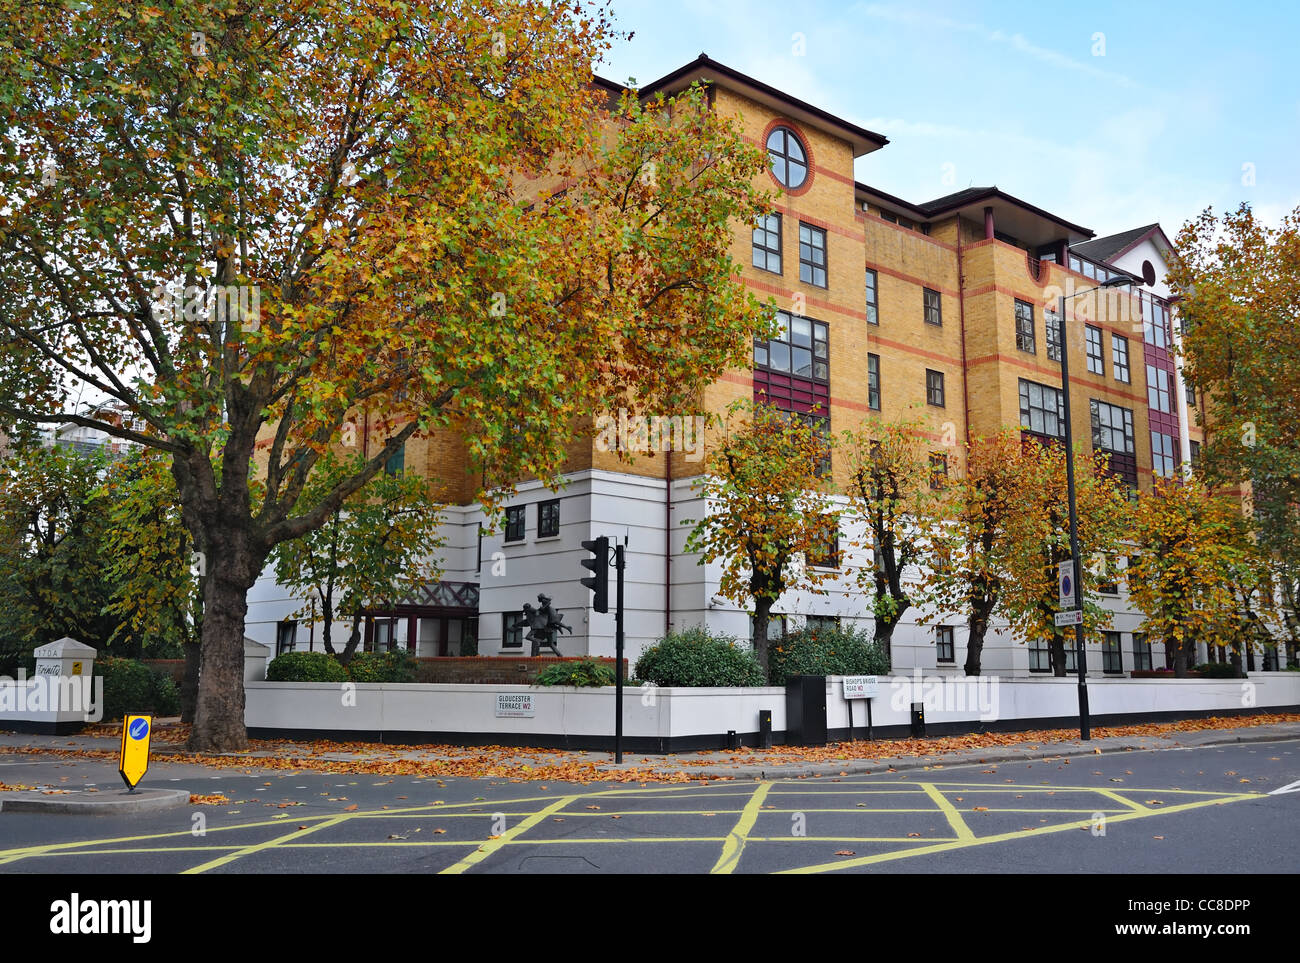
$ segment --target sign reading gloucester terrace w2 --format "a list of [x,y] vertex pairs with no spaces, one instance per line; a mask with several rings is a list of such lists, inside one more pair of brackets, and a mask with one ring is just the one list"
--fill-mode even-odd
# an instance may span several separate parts
[[533,718],[535,713],[534,693],[498,693],[496,699],[495,716],[499,718],[506,717]]

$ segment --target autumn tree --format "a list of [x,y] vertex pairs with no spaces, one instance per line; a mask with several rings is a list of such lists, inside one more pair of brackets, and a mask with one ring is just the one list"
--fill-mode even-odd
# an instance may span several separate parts
[[[615,105],[591,73],[615,35],[604,13],[578,0],[296,0],[255,8],[233,0],[181,0],[167,5],[6,4],[0,28],[0,184],[0,285],[0,413],[31,423],[83,423],[167,454],[185,523],[204,568],[200,693],[189,747],[198,751],[244,748],[243,634],[248,593],[276,546],[322,527],[415,434],[457,433],[467,447],[468,471],[492,491],[526,474],[556,484],[578,419],[624,400],[650,410],[680,410],[723,370],[744,363],[761,313],[729,255],[736,224],[750,223],[767,205],[755,186],[766,159],[693,88],[669,102],[625,97]],[[313,468],[361,409],[395,413],[354,471],[309,505],[302,497]],[[81,390],[112,400],[128,414],[120,424],[104,424],[70,409]]]
[[966,471],[949,484],[940,511],[941,522],[933,526],[928,563],[922,577],[933,608],[917,620],[922,623],[935,621],[946,613],[965,614],[969,628],[965,674],[971,676],[980,675],[982,648],[993,616],[1000,613],[1004,584],[1011,576],[1011,559],[1020,549],[1012,533],[1025,527],[1022,513],[1038,511],[1038,500],[1034,492],[1032,471],[1038,460],[1027,452],[1018,431],[1006,431],[989,438],[975,438],[967,448]]
[[[347,664],[361,640],[362,611],[367,605],[392,600],[438,577],[436,552],[443,543],[438,534],[439,510],[426,477],[413,471],[385,472],[338,507],[323,526],[297,539],[280,543],[273,554],[277,583],[318,604],[325,650]],[[343,478],[358,471],[359,453],[343,458],[331,452],[318,462],[304,489],[302,498],[311,505]],[[335,621],[341,616],[352,621],[349,635],[340,652],[333,645]]]
[[1198,640],[1237,653],[1233,660],[1239,665],[1240,646],[1258,642],[1259,616],[1270,603],[1259,601],[1262,570],[1238,500],[1215,494],[1198,480],[1178,481],[1158,481],[1153,492],[1140,495],[1133,517],[1132,535],[1139,551],[1129,564],[1128,580],[1131,603],[1146,616],[1146,630],[1152,639],[1162,641],[1172,654],[1176,677],[1185,677],[1193,659]]
[[1184,376],[1197,388],[1206,439],[1201,454],[1201,474],[1212,487],[1245,488],[1257,526],[1258,545],[1270,558],[1281,608],[1279,619],[1286,632],[1288,662],[1295,665],[1300,633],[1300,447],[1300,325],[1300,208],[1272,228],[1258,219],[1247,204],[1218,217],[1209,209],[1183,227],[1174,245],[1177,253],[1168,276],[1183,325]]
[[845,432],[839,447],[844,456],[850,479],[848,490],[852,517],[864,527],[865,543],[855,546],[869,551],[871,563],[858,569],[857,578],[872,599],[875,641],[888,650],[895,628],[915,601],[914,594],[922,585],[909,586],[905,580],[925,563],[933,530],[942,508],[941,490],[931,486],[933,468],[921,423],[901,418],[893,421],[865,421],[857,428]]
[[721,438],[713,443],[697,489],[705,503],[705,517],[683,522],[692,526],[685,551],[700,554],[700,564],[721,562],[720,595],[754,611],[753,650],[766,673],[770,664],[768,630],[772,607],[785,591],[815,588],[836,573],[806,564],[823,556],[838,537],[839,523],[829,493],[825,467],[829,451],[827,438],[810,421],[766,405],[741,402],[729,407]]
[[46,446],[32,442],[13,449],[0,468],[0,599],[3,605],[5,649],[28,654],[32,648],[68,635],[96,648],[103,647],[114,633],[115,621],[104,611],[111,598],[111,586],[105,575],[104,539],[108,526],[109,503],[101,486],[101,476],[108,466],[103,452],[84,453],[70,446]]
[[192,722],[196,707],[203,594],[201,588],[203,569],[193,550],[192,538],[185,524],[167,454],[153,447],[134,449],[111,467],[103,481],[108,517],[103,541],[104,575],[113,589],[105,612],[118,622],[109,646],[135,639],[135,654],[172,658],[178,651],[186,661],[180,692],[182,721]]
[[[1071,559],[1065,447],[1026,440],[1022,460],[1021,507],[1008,518],[1008,536],[1017,549],[1007,554],[1007,576],[1000,596],[1004,612],[1014,632],[1027,642],[1047,641],[1053,672],[1058,677],[1066,676],[1066,646],[1074,644],[1053,621],[1059,609],[1058,565]],[[1108,473],[1105,455],[1088,456],[1075,451],[1078,534],[1082,571],[1075,580],[1082,586],[1084,636],[1086,641],[1099,641],[1101,630],[1110,624],[1111,613],[1101,605],[1099,587],[1103,576],[1098,561],[1118,556],[1128,513],[1128,499],[1120,483]]]

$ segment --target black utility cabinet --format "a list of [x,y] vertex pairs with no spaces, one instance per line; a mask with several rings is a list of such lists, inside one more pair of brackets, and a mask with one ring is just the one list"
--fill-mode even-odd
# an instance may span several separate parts
[[786,678],[786,745],[826,745],[827,736],[826,676],[800,675]]

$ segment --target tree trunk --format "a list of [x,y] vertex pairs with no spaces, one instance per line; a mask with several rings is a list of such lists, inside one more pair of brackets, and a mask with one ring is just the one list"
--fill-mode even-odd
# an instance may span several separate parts
[[183,678],[180,689],[181,721],[185,723],[193,723],[195,716],[199,680],[201,647],[198,638],[184,642],[183,646],[185,662]]
[[1170,642],[1166,645],[1173,645],[1173,665],[1175,678],[1183,679],[1188,677],[1189,667],[1189,657],[1188,644],[1185,639],[1183,642]]
[[1233,671],[1233,678],[1243,678],[1241,644],[1235,642],[1231,644],[1230,655],[1230,661]]
[[1054,677],[1063,678],[1067,676],[1066,663],[1066,640],[1059,632],[1053,635],[1049,643],[1049,649]]
[[896,623],[876,617],[874,639],[882,648],[892,670],[892,636]]
[[253,551],[246,531],[227,529],[212,533],[206,560],[208,570],[204,588],[204,617],[201,637],[200,682],[194,724],[187,747],[193,751],[221,752],[246,749],[248,744],[244,720],[244,632],[247,609],[247,595],[265,561],[265,554]]
[[964,666],[965,676],[979,676],[981,672],[981,661],[982,649],[988,626],[988,617],[973,613],[969,621],[969,632],[967,656]]
[[765,680],[770,680],[768,631],[770,620],[770,613],[774,599],[759,596],[755,598],[755,611],[752,643],[755,655],[763,669]]
[[338,658],[341,664],[348,665],[353,657],[361,641],[362,635],[361,629],[362,623],[362,617],[358,614],[353,617],[353,626],[349,637],[341,654]]

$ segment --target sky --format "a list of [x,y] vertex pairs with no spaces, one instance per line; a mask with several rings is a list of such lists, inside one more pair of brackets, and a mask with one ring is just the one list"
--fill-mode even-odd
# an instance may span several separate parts
[[815,0],[611,0],[617,29],[635,34],[616,43],[598,73],[614,81],[648,83],[702,54],[890,139],[890,145],[857,160],[856,179],[916,203],[972,186],[992,186],[1104,235],[1159,221],[1172,238],[1182,224],[1211,205],[1218,213],[1248,201],[1258,216],[1273,224],[1300,205],[1300,3],[1244,3],[1052,2],[819,2]]

